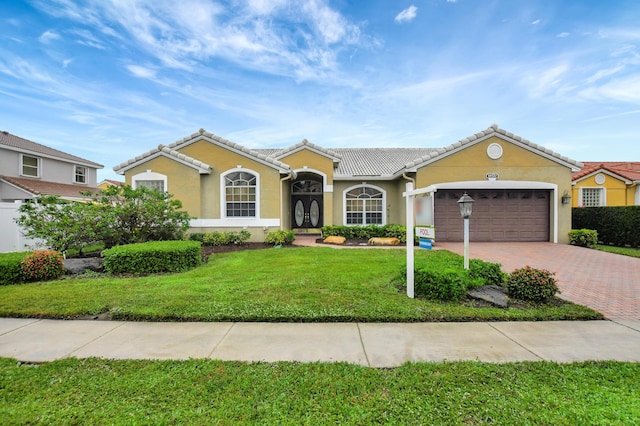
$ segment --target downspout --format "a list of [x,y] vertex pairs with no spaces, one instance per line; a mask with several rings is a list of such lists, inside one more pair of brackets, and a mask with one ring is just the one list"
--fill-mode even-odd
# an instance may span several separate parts
[[296,177],[296,173],[294,171],[290,170],[289,174],[286,176],[280,179],[279,195],[280,201],[280,230],[284,230],[284,211],[283,207],[284,203],[283,196],[283,183],[288,180],[290,179],[294,179]]
[[416,179],[410,177],[405,173],[407,172],[403,172],[402,176],[407,180],[408,180],[413,183],[415,189]]

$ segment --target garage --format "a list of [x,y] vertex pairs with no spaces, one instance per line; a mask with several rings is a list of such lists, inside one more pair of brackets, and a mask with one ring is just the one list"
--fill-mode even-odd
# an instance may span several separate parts
[[434,221],[436,229],[436,241],[456,242],[463,241],[463,220],[460,215],[459,207],[457,202],[465,191],[474,199],[473,212],[469,223],[470,241],[485,242],[550,241],[550,191],[539,189],[476,189],[467,191],[459,190],[444,189],[437,191],[434,195]]

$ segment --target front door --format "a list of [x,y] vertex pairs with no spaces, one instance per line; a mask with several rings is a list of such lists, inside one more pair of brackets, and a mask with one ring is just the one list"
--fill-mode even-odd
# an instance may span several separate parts
[[293,182],[291,188],[292,228],[319,228],[323,226],[323,185],[321,176],[311,173],[300,173],[297,180]]
[[292,194],[292,208],[293,228],[317,228],[322,227],[322,195],[298,194]]

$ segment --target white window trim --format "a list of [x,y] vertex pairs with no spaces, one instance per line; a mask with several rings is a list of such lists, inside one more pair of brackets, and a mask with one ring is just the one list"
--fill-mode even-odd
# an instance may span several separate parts
[[366,187],[374,189],[382,193],[382,223],[378,226],[382,226],[387,224],[387,217],[386,190],[378,186],[373,185],[364,183],[358,183],[360,184],[350,186],[344,190],[342,195],[343,225],[346,226],[352,226],[365,225],[363,224],[347,224],[347,208],[346,196],[348,192],[356,188],[362,187]]
[[[260,207],[260,199],[261,195],[260,184],[260,174],[254,170],[242,167],[238,167],[226,171],[220,175],[220,217],[226,219],[236,221],[239,223],[243,223],[247,221],[254,221],[261,218]],[[255,212],[255,216],[251,217],[243,217],[227,216],[226,207],[226,186],[225,179],[228,174],[234,173],[235,172],[245,172],[253,174],[256,178],[256,191]]]
[[306,173],[312,173],[318,175],[322,177],[323,185],[323,193],[333,193],[333,185],[328,185],[328,179],[327,175],[323,172],[319,170],[307,167],[304,167],[293,170],[295,174]]
[[[23,154],[22,153],[20,157],[19,174],[21,176],[33,178],[39,178],[41,177],[42,167],[42,158],[34,155]],[[37,165],[36,170],[37,168],[36,176],[28,175],[23,173],[24,167],[24,157],[28,157],[37,159]]]
[[579,190],[579,205],[580,207],[584,207],[583,196],[583,190],[586,189],[596,189],[600,191],[601,191],[600,203],[599,207],[605,206],[607,205],[606,200],[606,187],[580,187]]
[[[74,184],[83,185],[88,185],[89,177],[89,168],[85,166],[77,165],[76,163],[73,168],[73,173],[72,180]],[[85,172],[84,176],[85,178],[85,182],[81,182],[77,181],[77,169],[79,168],[83,168]]]
[[132,188],[137,189],[137,181],[156,180],[161,180],[164,182],[163,187],[164,185],[164,191],[167,192],[169,191],[168,185],[168,181],[167,176],[156,172],[152,172],[150,169],[145,172],[141,173],[132,176]]

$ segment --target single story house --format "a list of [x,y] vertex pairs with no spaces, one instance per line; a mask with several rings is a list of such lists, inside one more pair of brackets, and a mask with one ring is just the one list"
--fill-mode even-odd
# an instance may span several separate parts
[[584,162],[584,167],[579,171],[573,173],[572,180],[573,187],[572,194],[572,206],[578,207],[621,206],[627,206],[640,205],[640,162]]
[[571,222],[571,206],[563,202],[562,196],[571,193],[571,175],[583,166],[579,163],[493,125],[487,129],[443,148],[325,148],[305,140],[295,145],[281,149],[249,149],[203,130],[168,145],[162,145],[114,167],[133,188],[142,185],[171,193],[194,218],[191,224],[193,232],[208,232],[214,230],[249,230],[254,240],[261,241],[269,230],[288,229],[303,232],[329,225],[405,224],[405,184],[412,181],[415,188],[433,187],[437,190],[419,205],[427,206],[426,221],[436,226],[436,241],[461,241],[463,230],[457,201],[465,191],[475,200],[473,215],[470,220],[470,241],[546,241],[567,243]]

